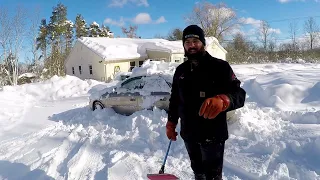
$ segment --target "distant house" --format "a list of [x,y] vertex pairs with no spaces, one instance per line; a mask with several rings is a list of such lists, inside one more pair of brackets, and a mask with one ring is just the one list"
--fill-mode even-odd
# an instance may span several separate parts
[[[122,38],[89,37],[78,38],[75,44],[65,62],[66,72],[67,75],[72,75],[84,79],[95,79],[95,80],[108,82],[113,79],[115,74],[118,72],[130,72],[135,67],[141,66],[145,60],[151,59],[152,60],[181,63],[184,61],[184,51],[182,41],[170,41],[163,39],[144,39]],[[215,38],[211,37],[206,38],[207,46],[207,50],[212,56],[226,60],[226,51]]]

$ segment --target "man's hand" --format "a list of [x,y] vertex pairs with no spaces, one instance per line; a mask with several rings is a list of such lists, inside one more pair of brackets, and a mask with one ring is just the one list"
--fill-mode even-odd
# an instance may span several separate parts
[[176,129],[176,125],[173,123],[169,121],[168,121],[166,125],[166,132],[168,139],[175,141],[176,141],[176,136],[179,134],[174,130]]
[[230,103],[230,99],[225,95],[218,95],[216,96],[211,98],[207,98],[203,103],[201,107],[199,112],[199,116],[202,116],[207,119],[214,119],[220,112],[224,111],[229,107]]

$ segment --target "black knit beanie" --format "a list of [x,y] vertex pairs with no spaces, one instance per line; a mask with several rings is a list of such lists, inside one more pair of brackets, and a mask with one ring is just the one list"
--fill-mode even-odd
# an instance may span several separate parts
[[206,45],[204,32],[199,26],[195,25],[190,25],[186,27],[183,31],[183,35],[182,39],[183,43],[184,45],[184,43],[187,38],[192,38],[190,37],[197,38],[204,44],[205,47]]

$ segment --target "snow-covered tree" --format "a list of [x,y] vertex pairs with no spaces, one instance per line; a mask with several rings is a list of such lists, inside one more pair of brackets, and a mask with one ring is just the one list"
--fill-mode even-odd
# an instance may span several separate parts
[[79,14],[76,16],[75,25],[76,38],[85,37],[88,35],[88,31],[86,22],[81,14]]
[[72,47],[73,39],[73,30],[74,26],[73,22],[68,20],[68,21],[65,22],[65,26],[66,30],[65,34],[66,44],[65,50],[66,52],[66,56],[68,55]]
[[101,29],[98,27],[100,27],[99,24],[94,21],[94,22],[91,23],[89,29],[89,37],[99,37],[100,33],[101,33]]
[[49,22],[48,27],[49,42],[51,46],[51,49],[50,58],[47,59],[45,63],[45,68],[47,68],[50,75],[56,75],[60,76],[65,74],[64,67],[64,58],[67,47],[66,44],[69,44],[69,39],[66,37],[70,35],[70,32],[67,32],[68,28],[70,29],[70,23],[68,23],[67,18],[67,7],[60,3],[57,5],[58,6],[53,8],[52,15]]
[[0,12],[0,47],[1,45],[0,51],[1,57],[0,61],[2,74],[4,74],[5,83],[11,85],[17,85],[18,75],[19,75],[18,68],[19,59],[18,56],[22,48],[23,41],[26,34],[25,30],[27,18],[26,14],[26,10],[21,6],[17,6],[12,15],[13,16],[9,15],[7,8],[1,7]]
[[110,36],[109,31],[110,33],[110,28],[107,26],[102,25],[102,28],[101,26],[99,37],[109,37]]

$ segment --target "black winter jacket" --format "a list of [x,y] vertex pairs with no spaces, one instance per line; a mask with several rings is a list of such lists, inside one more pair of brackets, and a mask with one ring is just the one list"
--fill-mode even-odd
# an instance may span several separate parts
[[[177,67],[174,74],[171,92],[168,115],[168,120],[178,125],[178,120],[180,117],[181,128],[180,135],[185,140],[189,139],[201,142],[208,139],[213,140],[227,140],[229,136],[228,133],[228,129],[226,119],[226,112],[237,109],[244,106],[246,95],[245,90],[240,87],[240,82],[236,77],[231,67],[228,62],[223,60],[212,57],[207,51],[204,56],[199,61],[199,63],[196,67],[188,61],[184,62]],[[206,98],[213,97],[219,94],[226,94],[230,99],[230,106],[226,111],[222,112],[214,119],[206,119],[199,115],[199,111],[202,104]]]

